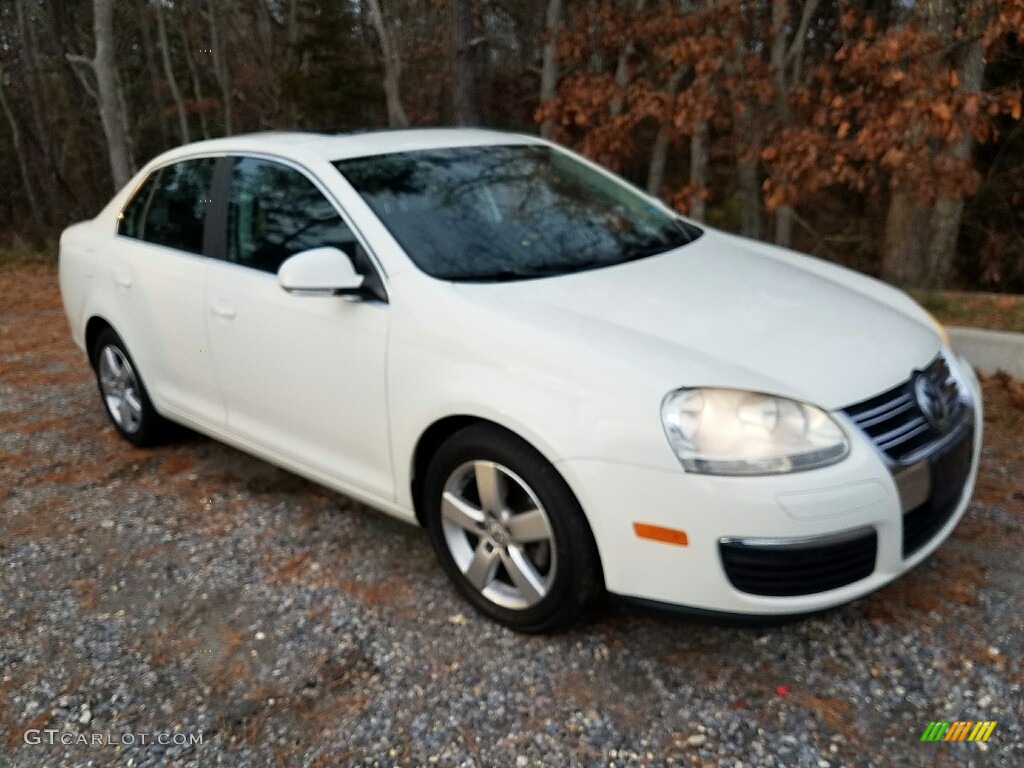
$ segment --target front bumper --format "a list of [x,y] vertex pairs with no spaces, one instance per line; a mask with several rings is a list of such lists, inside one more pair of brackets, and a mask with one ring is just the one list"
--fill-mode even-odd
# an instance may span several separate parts
[[[622,596],[705,611],[763,616],[809,613],[849,602],[884,586],[923,561],[951,534],[968,506],[976,478],[982,438],[981,392],[969,366],[963,364],[973,412],[944,443],[913,476],[891,465],[871,441],[851,428],[851,453],[845,460],[831,467],[789,475],[760,477],[715,477],[582,459],[557,464],[587,513],[599,550],[608,591]],[[686,531],[686,547],[637,537],[634,522]],[[792,574],[770,569],[786,567],[795,562],[814,590],[803,595],[799,585],[794,589]],[[756,560],[744,546],[765,554],[766,574],[759,579]],[[927,492],[922,492],[921,475],[927,476]],[[866,557],[868,538],[874,558]]]

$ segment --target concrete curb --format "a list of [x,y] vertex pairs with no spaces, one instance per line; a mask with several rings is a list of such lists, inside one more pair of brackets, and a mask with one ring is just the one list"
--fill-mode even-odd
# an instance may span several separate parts
[[957,353],[965,358],[976,368],[986,374],[992,374],[1001,369],[1015,378],[1024,379],[1024,334],[983,330],[971,328],[955,327],[947,327],[953,348]]

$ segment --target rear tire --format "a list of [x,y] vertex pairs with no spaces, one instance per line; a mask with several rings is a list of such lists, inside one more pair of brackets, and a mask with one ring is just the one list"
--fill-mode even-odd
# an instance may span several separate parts
[[422,498],[428,532],[440,563],[461,594],[482,614],[515,630],[528,633],[552,632],[567,627],[581,616],[603,591],[603,579],[596,545],[580,505],[559,473],[540,453],[515,435],[494,425],[478,424],[459,431],[438,448],[426,472]]
[[113,425],[122,437],[140,447],[155,445],[165,440],[170,432],[170,423],[158,414],[152,404],[137,368],[124,343],[114,331],[108,328],[102,331],[97,338],[92,351],[91,358],[102,402]]

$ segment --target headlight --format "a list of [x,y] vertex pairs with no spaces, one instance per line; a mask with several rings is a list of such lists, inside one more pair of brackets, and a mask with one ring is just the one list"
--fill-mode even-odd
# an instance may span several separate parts
[[669,441],[685,470],[697,473],[721,475],[760,475],[786,473],[823,467],[841,461],[850,450],[847,438],[836,422],[824,411],[814,406],[775,396],[735,390],[706,388],[702,389],[681,389],[667,394],[662,406],[663,423]]

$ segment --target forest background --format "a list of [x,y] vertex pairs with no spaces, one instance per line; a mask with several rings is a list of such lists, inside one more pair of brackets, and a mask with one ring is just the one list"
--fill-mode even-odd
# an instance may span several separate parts
[[94,214],[139,166],[162,150],[197,139],[262,130],[358,131],[393,126],[476,125],[541,134],[580,150],[688,214],[715,226],[809,252],[906,286],[1024,293],[1024,0],[706,2],[642,0],[0,0],[0,178],[0,249],[52,253],[62,227]]

